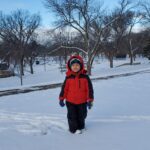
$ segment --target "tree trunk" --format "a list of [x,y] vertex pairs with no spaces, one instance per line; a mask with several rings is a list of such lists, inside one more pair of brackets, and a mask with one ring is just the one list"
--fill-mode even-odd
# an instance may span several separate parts
[[20,67],[20,77],[21,87],[23,84],[23,78],[22,71],[23,73],[22,68],[21,62],[22,63],[20,59],[20,65],[19,63]]
[[131,54],[130,59],[130,65],[133,65],[133,56]]
[[30,64],[30,71],[32,75],[34,73],[33,68],[33,58],[31,57],[29,62]]
[[136,53],[133,57],[135,59],[133,59],[135,62],[136,58]]
[[129,51],[130,61],[130,65],[133,65],[133,57],[132,44],[132,40],[130,38],[129,43]]
[[133,55],[131,49],[129,53],[130,61],[130,65],[133,65]]
[[89,50],[87,56],[88,57],[87,60],[87,69],[88,75],[91,75],[91,71],[92,73],[91,68],[92,70],[91,61],[91,54]]
[[90,59],[88,59],[87,64],[87,69],[88,75],[92,75],[91,74],[92,65],[90,63]]
[[44,56],[44,71],[46,71],[46,55],[44,54],[43,58]]
[[21,64],[20,62],[21,66],[20,65],[21,69],[20,71],[22,72],[20,72],[23,77],[24,73],[24,68],[23,64],[24,60],[24,56],[22,56],[21,59]]
[[113,68],[113,57],[110,57],[109,61],[110,59],[110,68]]
[[65,64],[67,64],[67,52],[65,48],[64,59],[65,57]]
[[110,68],[113,68],[113,55],[110,51],[108,54],[108,58],[110,63]]

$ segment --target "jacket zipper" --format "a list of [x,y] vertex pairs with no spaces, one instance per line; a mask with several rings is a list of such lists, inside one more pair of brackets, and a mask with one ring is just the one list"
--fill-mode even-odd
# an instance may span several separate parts
[[[80,79],[78,78],[78,83],[80,89],[81,86]],[[77,77],[74,78],[76,81]]]
[[79,80],[79,89],[80,87],[80,78]]

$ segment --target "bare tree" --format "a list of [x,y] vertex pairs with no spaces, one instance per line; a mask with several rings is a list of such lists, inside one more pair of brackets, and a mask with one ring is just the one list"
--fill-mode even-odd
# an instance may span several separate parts
[[[125,0],[121,0],[119,3],[119,7],[115,9],[115,10],[109,18],[108,16],[108,20],[112,20],[112,18],[116,18],[118,15],[118,17],[111,25],[111,32],[110,36],[111,40],[110,41],[112,48],[111,48],[114,52],[110,52],[107,50],[108,57],[112,65],[112,58],[114,57],[110,55],[116,54],[115,53],[116,50],[116,53],[123,53],[121,51],[125,49],[121,46],[123,46],[123,42],[126,42],[127,46],[128,53],[130,57],[130,63],[132,66],[133,62],[133,55],[136,50],[138,50],[138,47],[132,44],[132,37],[134,36],[131,36],[133,32],[134,27],[141,22],[141,21],[144,17],[142,13],[141,12],[136,10],[136,7],[139,5],[129,2],[131,1]],[[113,45],[112,43],[113,40]]]
[[33,39],[28,45],[27,49],[25,53],[25,59],[26,57],[25,61],[26,59],[29,64],[30,68],[31,75],[32,74],[34,73],[33,66],[33,65],[35,61],[36,56],[38,55],[38,51],[37,50],[39,46],[37,42],[35,42],[37,41]]
[[144,13],[146,23],[150,24],[150,2],[148,1],[143,1],[139,3],[142,9],[143,15]]
[[0,32],[0,37],[10,45],[10,48],[17,58],[18,59],[18,63],[20,67],[20,73],[21,85],[23,84],[22,81],[22,75],[24,75],[24,71],[23,66],[25,56],[25,52],[30,41],[35,31],[38,27],[40,23],[40,17],[38,14],[30,15],[30,13],[26,11],[18,10],[16,11],[9,15],[1,15]]
[[133,12],[130,12],[128,20],[127,18],[128,22],[128,31],[126,31],[126,36],[127,40],[128,50],[130,58],[130,65],[134,64],[133,63],[133,58],[134,54],[138,49],[138,45],[136,46],[134,46],[132,42],[134,39],[131,37],[133,37],[132,35],[134,27],[141,22],[142,19],[144,18],[142,14],[141,13],[137,13],[132,11]]
[[[105,12],[102,6],[103,5],[94,5],[92,4],[92,0],[66,0],[59,2],[56,0],[46,0],[46,4],[45,5],[47,9],[52,10],[58,16],[58,20],[56,22],[57,27],[64,27],[69,26],[71,27],[79,33],[82,37],[84,41],[84,46],[85,48],[83,49],[79,47],[70,47],[73,49],[79,50],[87,56],[87,69],[89,74],[91,74],[91,69],[94,58],[98,50],[99,46],[103,39],[102,36],[104,33],[104,31],[116,18],[113,20],[104,25]],[[69,47],[63,46],[65,47],[63,48],[71,48]],[[57,51],[60,47],[56,49]]]

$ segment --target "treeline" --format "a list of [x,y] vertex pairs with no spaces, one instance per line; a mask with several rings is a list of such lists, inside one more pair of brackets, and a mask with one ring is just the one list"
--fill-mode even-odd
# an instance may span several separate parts
[[[0,12],[0,61],[19,68],[21,79],[24,74],[24,67],[29,64],[32,75],[34,73],[33,69],[33,65],[36,58],[40,56],[44,58],[47,56],[58,56],[63,57],[66,62],[67,56],[74,52],[78,52],[85,57],[87,61],[87,65],[88,73],[91,74],[91,69],[95,56],[103,55],[103,56],[107,57],[110,63],[110,67],[113,67],[113,59],[116,57],[123,57],[129,54],[130,60],[130,64],[132,65],[137,55],[143,55],[150,58],[149,50],[150,36],[150,3],[145,1],[137,2],[131,2],[127,0],[122,0],[118,2],[118,5],[109,11],[99,1],[87,0],[64,0],[60,1],[54,0],[45,0],[44,7],[56,16],[54,28],[49,30],[46,34],[50,36],[45,42],[39,43],[40,32],[38,30],[41,24],[41,17],[37,14],[31,14],[27,11],[21,10],[17,10],[9,14],[5,14],[2,12]],[[45,36],[41,37],[44,41]]]

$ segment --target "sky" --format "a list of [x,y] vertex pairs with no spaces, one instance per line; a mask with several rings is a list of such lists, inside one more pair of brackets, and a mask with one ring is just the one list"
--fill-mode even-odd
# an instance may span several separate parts
[[[7,13],[7,14],[15,10],[20,9],[28,10],[31,13],[39,13],[42,19],[42,24],[40,25],[47,28],[53,26],[54,19],[56,19],[54,15],[47,10],[44,6],[44,4],[45,0],[0,0],[0,11],[4,12],[2,13]],[[115,6],[117,5],[118,0],[103,0],[105,1],[104,3],[106,8],[110,8],[110,9]],[[97,2],[100,2],[100,0],[97,0]]]

